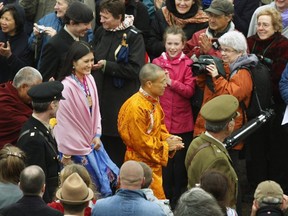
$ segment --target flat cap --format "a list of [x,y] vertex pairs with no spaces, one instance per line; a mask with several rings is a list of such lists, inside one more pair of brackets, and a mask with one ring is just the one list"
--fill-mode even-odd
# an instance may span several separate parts
[[75,1],[77,2],[73,2],[68,8],[65,14],[65,16],[74,21],[78,23],[87,23],[91,22],[94,18],[93,11],[85,4],[81,2]]
[[229,14],[233,14],[234,12],[234,6],[231,1],[227,0],[213,0],[210,6],[205,11],[205,12],[209,12],[213,14],[220,15]]
[[223,122],[231,119],[232,117],[237,115],[236,109],[237,110],[239,106],[239,104],[238,99],[235,97],[231,95],[221,95],[212,99],[203,105],[203,106],[200,111],[201,114],[206,121],[218,123],[216,122]]
[[51,81],[49,82],[45,82],[34,86],[29,89],[27,93],[31,98],[33,102],[41,103],[50,102],[56,100],[66,99],[62,96],[62,92],[64,88],[64,87],[62,83],[58,81]]
[[268,197],[280,199],[279,200],[282,204],[283,195],[283,191],[280,185],[277,183],[273,181],[269,180],[266,181],[264,181],[259,184],[258,185],[255,191],[254,197],[258,202],[262,202],[264,198],[268,198]]

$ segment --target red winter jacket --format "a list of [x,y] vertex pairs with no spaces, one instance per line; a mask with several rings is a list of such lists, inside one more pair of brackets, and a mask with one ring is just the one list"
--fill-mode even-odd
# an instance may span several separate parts
[[160,97],[160,103],[162,107],[165,114],[165,124],[170,134],[171,132],[176,134],[188,132],[192,132],[194,128],[194,124],[192,110],[191,106],[190,99],[193,95],[195,90],[196,81],[192,74],[191,67],[192,61],[184,53],[180,53],[178,56],[171,60],[168,56],[167,53],[163,52],[160,57],[153,60],[153,63],[159,66],[164,70],[168,72],[171,80],[171,86],[166,87],[164,95]]

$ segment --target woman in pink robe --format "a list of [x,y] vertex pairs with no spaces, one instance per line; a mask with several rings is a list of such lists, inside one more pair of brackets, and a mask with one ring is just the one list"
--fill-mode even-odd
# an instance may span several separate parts
[[60,103],[57,115],[57,124],[54,129],[55,137],[58,144],[58,148],[61,153],[62,159],[62,163],[65,165],[73,162],[81,164],[85,166],[89,172],[97,187],[102,196],[107,196],[112,194],[110,183],[116,183],[116,178],[119,171],[118,167],[112,162],[106,152],[100,139],[101,133],[101,120],[97,90],[94,79],[90,73],[94,62],[94,56],[89,44],[79,40],[72,45],[66,57],[66,64],[60,74],[59,78],[65,87],[62,93],[66,100]]

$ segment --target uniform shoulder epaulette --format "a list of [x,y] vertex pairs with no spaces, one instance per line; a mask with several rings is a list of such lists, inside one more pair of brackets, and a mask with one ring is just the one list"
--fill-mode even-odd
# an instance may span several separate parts
[[128,33],[139,34],[143,33],[142,32],[142,31],[138,29],[134,26],[131,26],[131,27]]

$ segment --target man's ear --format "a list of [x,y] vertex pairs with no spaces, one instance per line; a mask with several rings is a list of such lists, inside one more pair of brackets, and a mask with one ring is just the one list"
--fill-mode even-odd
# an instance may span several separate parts
[[41,190],[42,193],[44,194],[46,188],[46,184],[44,184]]
[[283,198],[282,203],[280,208],[284,211],[285,210],[288,208],[288,196],[284,194],[283,193]]
[[120,183],[121,179],[120,181],[120,175],[118,175],[117,178],[117,183],[120,187]]
[[141,184],[141,188],[143,188],[145,184],[145,177],[143,177]]
[[70,20],[69,23],[71,25],[75,25],[75,22],[72,20]]
[[150,81],[146,81],[146,85],[149,89],[152,85],[152,82],[149,80]]

